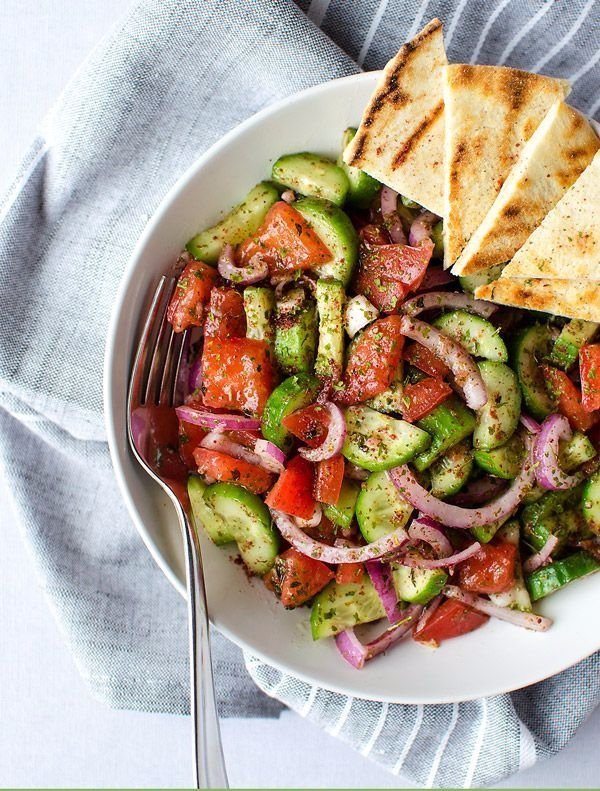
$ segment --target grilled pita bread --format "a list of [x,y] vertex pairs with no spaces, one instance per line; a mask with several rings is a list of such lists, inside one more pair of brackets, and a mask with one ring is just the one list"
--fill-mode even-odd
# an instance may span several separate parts
[[479,287],[475,292],[475,297],[505,305],[540,311],[562,316],[596,322],[600,322],[600,290],[597,283],[583,281],[559,279],[528,279],[502,277],[487,285]]
[[578,112],[561,101],[557,101],[524,147],[518,160],[509,173],[494,203],[460,255],[452,270],[455,275],[470,275],[487,268],[510,260],[544,218],[589,164],[600,147],[600,141],[587,120]]
[[445,267],[452,266],[494,202],[510,170],[515,163],[524,145],[535,131],[555,101],[565,97],[569,85],[564,81],[506,67],[454,64],[443,68],[443,91],[445,106],[444,190],[445,206]]
[[444,112],[441,73],[447,61],[443,43],[442,26],[438,19],[434,19],[414,38],[402,47],[394,58],[389,61],[362,118],[357,134],[345,150],[344,161],[348,164],[362,169],[386,185],[439,215],[443,214],[442,172]]
[[[591,163],[528,239],[503,271],[503,276],[517,278],[572,279],[576,281],[600,281],[600,152],[598,152]],[[595,286],[600,292],[600,283]]]

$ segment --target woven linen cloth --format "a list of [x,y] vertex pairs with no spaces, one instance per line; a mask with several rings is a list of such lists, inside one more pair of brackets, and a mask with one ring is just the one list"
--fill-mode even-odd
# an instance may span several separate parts
[[[102,421],[102,361],[107,322],[123,268],[143,227],[170,186],[204,150],[240,121],[289,93],[337,77],[381,67],[403,42],[434,16],[442,18],[450,60],[513,65],[570,79],[573,85],[570,102],[593,117],[598,114],[600,4],[595,0],[545,1],[345,0],[146,0],[136,3],[81,68],[43,124],[0,211],[0,471],[53,611],[93,692],[116,707],[178,712],[188,710],[186,607],[155,566],[127,516],[113,480]],[[456,705],[404,706],[353,699],[312,687],[247,656],[251,676],[264,691],[326,728],[384,767],[426,786],[486,785],[561,749],[600,699],[599,659],[597,655],[547,681],[517,693]],[[226,715],[269,716],[277,713],[281,704],[261,694],[248,679],[239,650],[215,633],[215,657],[220,711]]]

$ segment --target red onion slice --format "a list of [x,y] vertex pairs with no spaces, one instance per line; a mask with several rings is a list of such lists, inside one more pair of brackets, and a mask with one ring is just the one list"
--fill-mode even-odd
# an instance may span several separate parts
[[362,481],[366,481],[370,475],[369,471],[359,467],[352,463],[347,461],[345,467],[345,476],[350,479],[355,480]]
[[532,613],[518,611],[507,607],[501,607],[488,600],[471,593],[466,592],[456,586],[446,585],[443,592],[448,598],[457,600],[469,607],[483,613],[522,627],[536,631],[547,631],[553,623],[551,619]]
[[449,270],[444,270],[441,266],[429,265],[418,289],[416,292],[418,294],[432,290],[437,290],[439,287],[451,284],[456,282],[456,278],[451,274]]
[[393,583],[393,578],[390,566],[378,559],[368,561],[365,565],[369,576],[385,611],[390,624],[397,624],[403,617],[403,611],[399,604],[396,592]]
[[281,300],[288,286],[304,287],[312,294],[314,294],[316,289],[316,284],[314,280],[307,275],[295,276],[297,275],[279,275],[272,278],[271,282],[275,287],[275,294],[276,300]]
[[259,420],[240,415],[226,414],[217,414],[206,410],[188,406],[180,406],[175,409],[177,416],[183,421],[209,429],[240,430],[255,430],[260,429],[261,424]]
[[530,434],[539,434],[541,427],[540,423],[530,416],[524,413],[522,413],[519,418],[521,423]]
[[227,437],[220,431],[214,430],[205,436],[200,443],[201,447],[223,453],[236,459],[240,459],[257,466],[263,466],[261,458],[255,453],[249,450],[240,444],[235,442]]
[[410,316],[415,316],[429,309],[440,308],[462,309],[488,319],[498,308],[498,305],[482,300],[476,300],[470,294],[456,292],[432,291],[414,297],[403,303],[402,312]]
[[226,244],[221,252],[218,261],[218,270],[220,275],[225,279],[237,284],[248,285],[258,282],[266,278],[269,272],[268,262],[263,258],[258,255],[253,256],[250,264],[244,267],[240,267],[236,266],[234,249],[232,245]]
[[286,458],[285,453],[273,443],[264,439],[257,439],[254,448],[255,453],[261,460],[261,464],[264,468],[276,473],[281,473],[284,469]]
[[292,190],[285,190],[281,195],[281,200],[289,204],[293,203],[296,199],[296,195],[295,194]]
[[336,646],[344,659],[357,669],[362,669],[367,661],[382,653],[408,634],[423,610],[422,606],[414,605],[403,610],[403,620],[389,628],[378,637],[366,645],[361,642],[356,635],[353,628],[349,628],[336,636]]
[[531,460],[531,439],[526,437],[526,459],[520,472],[505,492],[483,507],[467,509],[445,502],[433,496],[419,484],[408,465],[399,466],[388,471],[388,475],[400,493],[412,506],[434,519],[449,527],[466,529],[481,525],[486,525],[500,520],[513,513],[533,485],[535,479],[534,466]]
[[193,392],[201,388],[203,379],[202,368],[202,358],[199,354],[190,368],[188,382],[189,392]]
[[474,542],[465,549],[452,555],[435,559],[429,559],[413,554],[406,554],[399,559],[400,564],[408,567],[426,569],[430,570],[440,568],[452,567],[466,560],[476,554],[481,548],[481,543]]
[[371,559],[380,557],[391,552],[395,552],[406,543],[408,537],[403,528],[398,528],[391,533],[367,545],[358,547],[332,547],[309,537],[296,526],[287,515],[275,510],[271,510],[274,520],[282,536],[301,553],[327,563],[338,564],[364,562]]
[[351,339],[362,329],[376,319],[379,315],[377,308],[363,295],[357,295],[348,300],[344,309],[344,324],[347,333]]
[[560,468],[558,457],[560,440],[569,441],[573,435],[567,418],[559,414],[554,414],[545,418],[535,442],[534,455],[536,466],[535,472],[537,481],[541,487],[547,490],[563,490],[572,488],[581,482],[584,476],[583,471],[569,476]]
[[551,560],[551,555],[558,543],[558,539],[555,535],[550,535],[543,548],[537,553],[528,558],[523,565],[523,571],[529,574],[547,564],[547,562]]
[[382,186],[380,201],[382,215],[392,242],[398,244],[407,244],[407,239],[403,228],[401,219],[397,212],[397,207],[398,193],[388,187]]
[[309,461],[313,462],[317,462],[329,459],[340,453],[344,443],[346,435],[346,426],[344,414],[338,406],[327,400],[323,406],[327,409],[330,419],[327,433],[321,445],[316,448],[308,448],[304,447],[299,449],[299,454]]
[[455,505],[463,507],[468,507],[488,502],[502,492],[506,490],[508,483],[506,480],[492,477],[494,476],[485,476],[480,479],[469,482],[466,487],[451,498],[448,501]]
[[470,408],[477,410],[484,406],[487,401],[487,394],[486,387],[479,370],[471,355],[458,343],[442,333],[434,327],[419,320],[403,315],[401,319],[401,333],[422,344],[443,361],[451,370],[457,384],[463,392],[466,403]]
[[453,551],[453,547],[445,534],[441,525],[436,521],[424,515],[420,515],[417,519],[413,520],[408,529],[408,534],[410,539],[424,542],[430,545],[434,550],[438,558],[446,558],[452,555]]
[[421,631],[425,626],[443,601],[443,597],[440,593],[426,605],[416,625],[415,630],[417,632]]
[[441,218],[429,211],[424,211],[415,218],[410,227],[408,241],[411,246],[416,247],[426,240],[431,240],[431,236],[433,227]]

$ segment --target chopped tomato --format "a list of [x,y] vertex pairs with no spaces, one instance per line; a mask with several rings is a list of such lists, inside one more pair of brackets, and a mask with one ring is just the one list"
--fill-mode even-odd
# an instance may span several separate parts
[[400,333],[401,320],[399,316],[389,316],[371,323],[354,341],[351,346],[343,382],[345,387],[337,394],[337,400],[347,405],[360,403],[384,391],[391,383],[400,363],[403,348],[404,338]]
[[582,395],[582,407],[587,412],[593,412],[600,409],[600,343],[585,345],[579,350],[579,360]]
[[359,232],[360,241],[372,245],[386,245],[390,243],[390,239],[385,229],[378,225],[372,224],[367,224]]
[[447,383],[437,378],[429,377],[415,383],[408,384],[403,387],[403,402],[402,417],[410,423],[420,419],[430,412],[437,406],[449,398],[453,391]]
[[311,447],[315,448],[322,444],[325,438],[329,424],[329,414],[325,408],[318,404],[312,404],[285,416],[282,420],[282,425],[296,437]]
[[210,477],[220,482],[233,482],[244,486],[256,494],[261,494],[268,490],[271,485],[273,477],[270,473],[258,466],[241,459],[236,459],[227,454],[199,447],[194,450],[193,454],[199,473]]
[[338,565],[336,572],[335,579],[337,584],[360,583],[363,579],[365,571],[362,563],[346,563]]
[[418,343],[414,343],[404,349],[404,359],[410,364],[432,377],[443,378],[447,377],[450,373],[450,369],[435,355],[426,347]]
[[307,556],[292,547],[277,557],[274,568],[271,572],[273,587],[285,608],[294,608],[307,602],[328,584],[334,577],[334,573],[325,563]]
[[543,373],[547,389],[552,397],[556,399],[559,411],[568,418],[572,427],[581,431],[588,431],[596,421],[596,416],[584,410],[581,401],[581,393],[565,372],[546,364],[542,364],[541,368]]
[[243,297],[241,293],[230,287],[216,287],[211,290],[209,308],[204,327],[204,337],[212,337],[223,338],[238,337],[243,338],[246,334],[246,319],[244,309]]
[[179,454],[178,432],[179,428],[177,416],[172,408],[164,406],[149,405],[137,407],[132,414],[132,429],[137,439],[143,446],[151,467],[160,475],[171,480],[186,480],[188,471]]
[[432,248],[428,245],[417,248],[399,244],[375,245],[364,242],[359,247],[359,265],[354,285],[357,293],[365,295],[381,312],[388,313],[398,312],[407,294],[418,287],[424,275],[431,256]]
[[501,593],[511,589],[515,579],[515,566],[517,558],[517,545],[506,543],[484,544],[476,554],[459,564],[459,574],[460,586],[467,591],[486,594]]
[[443,641],[468,633],[478,628],[488,621],[489,616],[480,613],[455,600],[447,599],[436,610],[422,628],[413,632],[413,639],[419,642],[439,644]]
[[291,459],[271,490],[265,499],[265,503],[271,508],[304,519],[309,519],[315,511],[316,503],[312,495],[314,476],[314,469],[312,464],[299,455]]
[[193,453],[207,433],[207,431],[201,427],[191,423],[186,422],[179,420],[179,453],[180,457],[189,470],[196,470],[197,466],[194,458]]
[[314,497],[319,502],[327,504],[335,505],[338,501],[344,477],[345,467],[344,459],[341,455],[337,455],[329,459],[320,461],[317,466],[314,487]]
[[177,282],[175,290],[168,307],[167,318],[172,325],[175,332],[181,332],[191,326],[202,326],[205,314],[205,307],[209,300],[211,290],[217,278],[217,270],[202,262],[192,259],[185,267]]
[[262,438],[262,433],[258,430],[233,430],[227,432],[227,436],[233,441],[243,446],[248,449],[253,451],[256,445],[256,441]]
[[205,338],[202,360],[203,384],[203,402],[206,406],[215,408],[232,409],[260,416],[275,383],[275,376],[268,345],[265,341],[245,338]]
[[333,546],[339,535],[340,528],[324,516],[316,527],[304,527],[303,531],[312,538],[326,544]]
[[331,254],[329,250],[296,209],[285,202],[281,201],[274,204],[269,210],[263,223],[254,236],[244,241],[238,248],[238,258],[241,266],[248,265],[257,254],[268,261],[271,274],[309,269],[331,260]]

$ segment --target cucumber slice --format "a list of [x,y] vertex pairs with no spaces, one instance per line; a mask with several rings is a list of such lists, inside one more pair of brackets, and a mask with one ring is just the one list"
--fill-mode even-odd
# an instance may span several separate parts
[[555,535],[558,539],[557,551],[563,548],[569,538],[585,529],[585,522],[581,504],[583,489],[583,484],[570,490],[547,492],[536,502],[526,506],[522,511],[521,518],[524,540],[536,551],[540,551],[551,535]]
[[[276,319],[275,328],[274,353],[277,364],[285,374],[308,373],[312,371],[314,363],[318,338],[316,308],[314,302],[307,302],[296,315],[278,315]],[[300,290],[303,296],[304,291]]]
[[277,182],[305,196],[326,199],[339,206],[343,205],[350,188],[349,180],[345,172],[332,161],[322,156],[308,152],[303,152],[281,156],[272,166],[272,178]]
[[549,595],[575,580],[600,570],[600,562],[587,552],[581,551],[550,564],[533,572],[525,579],[532,601],[536,601]]
[[315,372],[319,377],[328,378],[338,381],[342,374],[344,354],[344,343],[343,312],[345,300],[345,291],[340,281],[319,279],[316,286],[316,299],[319,322],[318,326],[319,336]]
[[500,542],[514,544],[517,548],[517,559],[515,565],[515,579],[511,589],[503,593],[493,594],[489,595],[491,601],[498,606],[505,607],[525,612],[532,612],[531,600],[524,579],[522,565],[519,552],[520,536],[520,524],[515,520],[510,520],[498,531],[497,535]]
[[597,332],[599,324],[578,319],[574,319],[567,323],[562,329],[552,348],[550,359],[551,364],[561,368],[567,370],[573,366],[577,360],[580,348],[591,340]]
[[311,611],[311,628],[313,640],[321,639],[333,636],[352,626],[377,620],[384,618],[386,614],[378,595],[369,579],[365,576],[361,583],[351,583],[339,584],[332,580],[314,599]]
[[447,450],[465,439],[472,433],[475,426],[475,415],[455,397],[452,397],[438,406],[422,419],[416,422],[418,426],[433,436],[430,447],[414,459],[414,466],[420,471],[427,469],[430,465],[444,454]]
[[348,285],[358,260],[358,235],[348,216],[340,209],[331,203],[314,198],[306,198],[296,202],[294,206],[323,242],[332,254],[332,260],[314,269],[320,277],[340,281],[344,286]]
[[400,195],[400,198],[402,205],[410,209],[421,210],[422,206],[417,202],[411,199],[404,195]]
[[472,275],[464,276],[459,276],[459,282],[463,290],[470,293],[474,293],[477,288],[481,286],[486,285],[497,279],[500,275],[505,265],[502,263],[476,273]]
[[379,471],[388,469],[411,460],[429,445],[430,438],[427,432],[402,420],[394,419],[365,406],[354,406],[348,408],[345,413],[347,430],[347,434],[342,453],[350,462],[370,471]]
[[353,481],[344,478],[338,500],[335,505],[327,504],[323,504],[323,513],[332,523],[344,529],[349,529],[352,523],[354,516],[356,504],[360,489],[359,484]]
[[432,323],[446,335],[460,343],[473,356],[499,362],[506,362],[508,358],[508,352],[505,344],[500,336],[497,328],[487,320],[479,316],[463,310],[454,310],[439,317]]
[[432,255],[432,257],[439,259],[443,259],[444,255],[443,228],[443,221],[441,220],[432,227],[431,239],[434,243],[434,249]]
[[226,523],[228,530],[236,542],[244,563],[253,574],[263,576],[274,566],[279,546],[278,535],[273,529],[268,508],[259,497],[238,484],[230,483],[216,483],[207,487],[204,493],[204,501],[215,514]]
[[554,339],[552,331],[545,325],[537,324],[523,330],[517,337],[514,348],[514,366],[518,379],[527,411],[536,419],[542,420],[554,410],[554,404],[546,389],[540,363],[551,354]]
[[289,452],[295,439],[282,424],[283,418],[289,414],[309,405],[315,401],[320,387],[319,380],[309,374],[297,374],[283,381],[271,394],[266,403],[262,418],[261,429],[264,438],[274,443],[285,452]]
[[235,540],[233,535],[228,525],[208,504],[204,499],[204,495],[207,485],[198,475],[192,475],[188,477],[187,488],[191,506],[193,522],[197,535],[202,528],[216,545],[223,545]]
[[488,397],[487,403],[479,410],[473,437],[473,446],[479,450],[491,450],[506,443],[509,438],[513,435],[519,423],[521,408],[521,392],[517,377],[510,367],[500,362],[484,361],[479,363],[480,372],[486,386]]
[[508,480],[515,479],[521,470],[525,453],[525,446],[522,438],[519,434],[515,434],[503,445],[490,450],[474,450],[474,461],[479,467],[494,476]]
[[440,459],[433,463],[429,469],[431,484],[431,493],[434,497],[443,498],[457,494],[466,483],[473,469],[473,452],[468,441],[464,441],[448,449]]
[[406,405],[403,399],[403,363],[401,361],[388,388],[370,399],[365,403],[370,407],[380,412],[387,414],[401,414]]
[[275,300],[274,292],[269,287],[246,287],[243,296],[247,327],[246,337],[265,341],[272,346],[275,338],[275,324],[274,320]]
[[344,131],[342,139],[342,151],[337,160],[337,165],[345,171],[349,184],[349,191],[347,196],[347,200],[350,205],[360,209],[364,209],[368,208],[378,192],[381,185],[378,181],[360,169],[346,164],[343,159],[343,152],[356,134],[357,129],[349,127]]
[[448,574],[441,569],[420,569],[394,564],[392,573],[394,588],[399,599],[409,603],[424,605],[440,594],[448,579]]
[[596,457],[597,453],[593,445],[587,436],[581,432],[575,431],[569,441],[560,443],[559,456],[559,464],[562,469],[567,472],[571,472],[584,463]]
[[499,523],[491,523],[493,524],[482,525],[473,527],[470,532],[479,543],[489,543],[499,531],[501,524]]
[[234,207],[220,222],[196,235],[187,243],[186,248],[195,258],[209,264],[216,264],[219,256],[225,244],[238,244],[252,234],[256,232],[264,220],[269,209],[279,198],[279,193],[273,185],[267,182],[261,182],[250,191],[242,203]]
[[582,511],[588,528],[596,534],[600,536],[600,471],[597,471],[584,486],[582,500]]
[[413,512],[413,507],[400,494],[385,472],[373,472],[363,484],[356,502],[356,516],[360,531],[365,540],[370,543],[389,534],[398,528],[406,526]]

